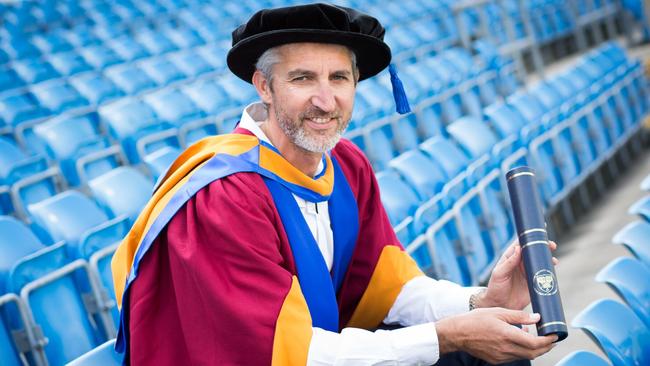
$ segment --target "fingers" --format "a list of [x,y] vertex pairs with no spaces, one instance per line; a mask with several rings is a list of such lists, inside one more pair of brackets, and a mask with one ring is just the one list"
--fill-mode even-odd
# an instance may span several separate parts
[[551,251],[555,251],[557,248],[557,243],[553,241],[550,241],[549,239],[549,246]]
[[558,265],[559,264],[559,260],[555,257],[552,257],[552,261],[554,265]]
[[520,325],[536,324],[540,319],[540,314],[536,313],[529,313],[524,311],[520,311],[507,309],[498,309],[499,313],[498,315],[500,319],[510,324],[522,324]]

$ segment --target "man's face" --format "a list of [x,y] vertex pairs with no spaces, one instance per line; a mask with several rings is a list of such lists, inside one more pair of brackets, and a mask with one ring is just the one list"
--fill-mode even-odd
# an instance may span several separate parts
[[264,101],[270,105],[270,111],[274,116],[279,126],[292,143],[305,150],[320,153],[328,151],[336,145],[349,122],[352,113],[356,84],[352,68],[351,55],[349,49],[338,45],[311,43],[298,43],[280,46],[281,61],[274,65],[272,82],[269,95]]

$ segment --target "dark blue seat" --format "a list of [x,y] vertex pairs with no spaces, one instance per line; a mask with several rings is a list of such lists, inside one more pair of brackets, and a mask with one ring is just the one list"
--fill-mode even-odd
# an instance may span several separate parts
[[650,241],[647,239],[650,238],[650,223],[638,220],[628,224],[616,233],[612,239],[613,243],[625,245],[628,250],[636,257],[641,260],[650,269]]
[[155,88],[157,85],[155,81],[139,68],[136,64],[130,63],[131,64],[116,65],[105,70],[104,75],[128,95],[135,95],[149,89]]
[[70,366],[118,366],[122,365],[124,355],[120,354],[115,351],[115,340],[113,339],[97,347],[74,360],[67,365]]
[[171,62],[165,59],[158,58],[156,59],[151,59],[143,61],[139,66],[145,73],[160,85],[166,85],[172,82],[182,79],[186,77],[181,70],[180,70]]
[[626,306],[616,301],[609,299],[601,299],[591,304],[575,317],[570,325],[574,327],[583,329],[603,350],[615,366],[634,365],[645,365],[650,363],[650,331],[640,319]]
[[88,102],[75,89],[65,82],[53,81],[54,82],[42,83],[31,88],[33,94],[41,105],[45,107],[54,113],[59,114],[65,111],[73,109],[87,106]]
[[127,216],[132,223],[141,210],[148,201],[153,191],[154,184],[140,172],[132,167],[128,166],[126,167],[119,167],[89,181],[88,186],[94,198],[110,217]]
[[69,79],[70,84],[83,96],[94,105],[97,105],[122,96],[125,95],[116,85],[99,73],[95,74],[93,73],[89,74],[85,73],[84,74],[76,75]]
[[619,257],[611,262],[600,271],[595,277],[596,281],[606,283],[619,295],[645,324],[650,330],[650,281],[650,269],[636,258],[626,257]]
[[570,354],[562,358],[555,366],[587,366],[585,365],[594,366],[610,366],[609,362],[601,358],[595,354],[587,351],[575,351]]
[[59,73],[64,76],[68,76],[82,72],[87,71],[93,69],[78,53],[74,51],[54,54],[48,55],[48,61],[54,68]]

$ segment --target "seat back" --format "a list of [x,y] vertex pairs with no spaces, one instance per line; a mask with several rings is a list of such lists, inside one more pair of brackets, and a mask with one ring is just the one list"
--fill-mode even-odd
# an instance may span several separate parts
[[485,122],[473,117],[464,117],[455,121],[446,128],[448,132],[472,158],[477,158],[491,151],[492,147],[497,144],[498,139],[494,133]]
[[640,220],[628,224],[614,235],[612,243],[625,245],[632,254],[640,260],[650,269],[650,247],[648,239],[650,236],[650,223]]
[[555,366],[587,366],[585,365],[594,366],[610,366],[610,364],[595,354],[587,351],[575,351],[570,354],[562,358]]
[[634,365],[645,365],[650,364],[650,332],[645,325],[630,308],[616,301],[609,299],[601,299],[591,304],[575,317],[571,326],[583,329],[603,350],[615,366]]
[[0,231],[2,234],[0,237],[0,264],[0,293],[5,293],[6,288],[5,286],[13,267],[20,259],[45,247],[35,234],[23,223],[10,216],[0,216]]
[[[420,199],[410,186],[404,181],[400,177],[394,170],[386,170],[377,174],[377,179],[380,190],[381,200],[391,223],[394,227],[398,225],[408,218],[413,215],[418,206]],[[399,239],[405,244],[411,240],[410,233],[406,232]]]
[[123,355],[116,352],[115,349],[115,340],[112,339],[93,349],[67,364],[67,366],[118,366],[122,365]]
[[641,320],[650,328],[650,269],[638,260],[630,257],[619,257],[611,262],[600,271],[596,276],[596,281],[607,283],[613,290],[619,294],[624,301],[628,304]]
[[421,150],[410,150],[393,159],[389,162],[389,166],[399,172],[405,180],[413,187],[423,200],[429,199],[441,191],[443,186],[448,179],[444,171],[431,160]]
[[116,217],[122,215],[126,215],[133,222],[152,194],[153,186],[153,182],[148,179],[141,173],[132,167],[118,167],[88,182],[88,184],[93,196],[97,201],[107,212],[112,217]]

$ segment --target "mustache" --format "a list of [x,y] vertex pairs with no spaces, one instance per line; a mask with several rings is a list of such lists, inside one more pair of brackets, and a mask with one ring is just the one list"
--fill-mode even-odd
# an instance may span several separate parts
[[302,121],[304,119],[321,118],[340,119],[341,115],[340,111],[336,111],[328,113],[324,111],[317,107],[312,107],[305,111],[300,114],[299,117]]

